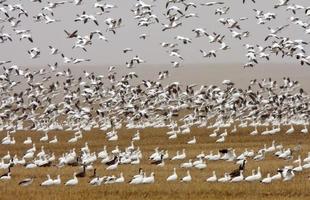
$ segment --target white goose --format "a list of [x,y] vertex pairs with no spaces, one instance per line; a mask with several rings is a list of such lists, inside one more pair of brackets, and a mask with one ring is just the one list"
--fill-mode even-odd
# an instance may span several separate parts
[[226,174],[225,172],[224,177],[218,179],[218,182],[223,182],[221,183],[229,182],[231,180],[231,176],[227,173]]
[[189,170],[187,170],[187,175],[181,178],[181,182],[191,182],[192,178],[190,174]]
[[240,175],[236,177],[234,177],[233,180],[232,178],[230,182],[240,182],[244,180],[243,172],[241,169],[240,174]]
[[121,183],[125,182],[125,179],[122,172],[121,172],[119,177],[115,179],[115,183]]
[[73,177],[74,178],[69,180],[64,184],[67,186],[74,186],[78,184],[78,180],[76,176],[76,172],[74,172]]
[[173,169],[173,174],[169,176],[166,180],[169,181],[176,181],[178,177],[177,173],[176,172],[176,168]]
[[52,186],[54,183],[53,178],[52,180],[49,174],[47,174],[47,180],[44,181],[39,185],[44,186]]
[[57,175],[57,178],[53,180],[53,184],[56,185],[60,185],[61,184],[61,180],[60,175]]
[[210,182],[216,182],[217,181],[217,177],[215,171],[212,172],[213,175],[211,177],[207,178],[207,180],[205,181]]
[[150,184],[155,182],[155,175],[154,177],[155,173],[153,171],[150,176],[146,177],[143,177],[142,183],[145,184]]
[[267,184],[271,183],[272,182],[272,178],[270,177],[270,173],[268,173],[266,178],[262,179],[261,182]]
[[188,141],[187,144],[196,144],[196,137],[194,136],[192,140]]

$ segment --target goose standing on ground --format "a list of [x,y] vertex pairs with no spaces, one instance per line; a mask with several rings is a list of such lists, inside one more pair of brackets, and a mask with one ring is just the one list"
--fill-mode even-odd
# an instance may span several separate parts
[[187,170],[187,175],[181,178],[181,182],[186,182],[184,183],[188,182],[191,182],[192,178],[190,174],[189,170]]
[[40,185],[41,186],[52,186],[54,184],[54,180],[52,179],[51,178],[49,174],[47,174],[47,180],[43,181]]
[[270,173],[268,173],[266,178],[262,179],[261,182],[267,184],[271,183],[272,182],[272,178],[270,177]]
[[241,169],[240,174],[240,175],[233,178],[232,178],[230,182],[240,182],[244,180],[243,172]]
[[166,180],[169,181],[176,181],[178,178],[178,176],[176,172],[176,168],[173,169],[173,174],[169,176]]
[[77,185],[79,181],[78,180],[76,176],[76,172],[74,172],[73,177],[74,178],[69,180],[64,184],[67,186],[73,186]]
[[205,180],[208,182],[216,182],[217,181],[217,177],[215,171],[212,172],[213,175]]

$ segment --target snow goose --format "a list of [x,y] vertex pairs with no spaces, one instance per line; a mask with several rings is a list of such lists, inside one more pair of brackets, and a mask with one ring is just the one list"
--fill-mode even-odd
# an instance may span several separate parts
[[218,181],[219,182],[223,183],[228,182],[231,180],[231,176],[227,173],[226,174],[225,172],[224,177],[219,178]]
[[9,166],[8,168],[8,172],[3,174],[0,176],[0,180],[10,180],[11,178],[11,171]]
[[10,152],[8,151],[6,155],[1,158],[4,160],[10,160],[11,158]]
[[196,165],[194,167],[201,170],[207,167],[207,165],[205,161],[203,161],[203,162]]
[[286,132],[286,134],[290,134],[294,133],[295,130],[292,124],[291,126]]
[[304,169],[309,169],[310,167],[310,163],[306,163],[302,166],[303,168]]
[[57,175],[57,178],[53,180],[53,185],[60,185],[61,184],[61,180],[60,175]]
[[178,177],[177,173],[176,172],[176,168],[173,169],[173,174],[169,176],[166,180],[169,181],[176,181]]
[[57,136],[55,134],[54,139],[50,140],[49,142],[50,144],[54,144],[58,142]]
[[276,174],[271,177],[272,181],[277,180],[283,179],[282,178],[282,176],[281,172],[277,172],[277,174]]
[[28,178],[24,179],[21,181],[19,183],[20,186],[27,186],[31,185],[34,179],[34,177],[30,177],[32,178]]
[[304,127],[301,131],[301,133],[307,134],[308,132],[309,134],[307,126],[305,124]]
[[64,184],[67,186],[74,186],[78,184],[78,180],[76,176],[76,172],[74,172],[73,177],[74,178],[69,180]]
[[302,167],[301,162],[299,162],[298,166],[294,168],[293,167],[293,171],[297,172],[301,172],[303,169],[303,165]]
[[144,175],[142,174],[143,175],[139,174],[138,176],[134,176],[133,179],[128,183],[131,184],[135,184],[133,185],[138,184],[142,184]]
[[190,174],[189,170],[187,170],[187,175],[181,178],[181,182],[191,182],[192,178]]
[[22,143],[25,144],[32,144],[32,140],[31,137],[27,137],[27,139]]
[[220,138],[216,140],[216,143],[223,143],[225,140],[225,136],[221,136]]
[[103,159],[107,157],[108,155],[106,148],[106,146],[104,146],[103,150],[98,153],[98,158],[102,158]]
[[268,153],[268,152],[272,152],[276,150],[275,143],[274,139],[272,142],[272,145],[268,148],[267,148],[265,152]]
[[184,150],[183,148],[182,153],[183,154],[179,154],[179,151],[177,151],[177,155],[172,158],[171,160],[182,160],[186,158],[185,148]]
[[188,141],[187,144],[196,144],[196,137],[194,136],[192,140]]
[[308,152],[308,156],[303,160],[303,162],[307,162],[310,163],[310,152]]
[[9,172],[0,176],[0,180],[10,180],[11,178],[11,172]]
[[181,163],[180,166],[182,168],[189,168],[193,167],[193,164],[191,158],[189,161],[185,163]]
[[284,171],[282,173],[283,177],[283,181],[288,181],[292,180],[295,176],[295,174],[293,170],[291,169],[284,169]]
[[240,182],[244,180],[243,172],[241,169],[240,174],[240,175],[233,178],[232,178],[230,182]]
[[151,176],[145,177],[143,177],[142,183],[145,184],[150,184],[155,182],[155,173],[153,172],[149,175]]
[[45,132],[43,137],[40,138],[41,143],[42,142],[44,142],[48,141],[48,136],[47,132]]
[[268,172],[267,177],[266,177],[260,181],[263,182],[261,183],[268,184],[272,182],[272,178],[270,176],[270,172],[269,174]]
[[47,180],[43,181],[40,185],[41,186],[52,186],[54,183],[53,178],[52,180],[49,174],[47,174]]
[[255,129],[249,134],[252,135],[257,135],[258,133],[257,126],[255,126]]
[[260,167],[258,167],[257,172],[257,173],[249,177],[245,177],[247,178],[245,180],[250,182],[255,181],[259,181],[262,177],[260,169]]
[[121,172],[118,178],[115,179],[115,183],[121,183],[125,182],[125,180],[122,172]]
[[215,171],[212,172],[213,175],[205,180],[208,182],[216,182],[217,181],[217,177]]
[[140,134],[138,129],[136,133],[133,137],[132,140],[133,141],[139,141],[140,139]]

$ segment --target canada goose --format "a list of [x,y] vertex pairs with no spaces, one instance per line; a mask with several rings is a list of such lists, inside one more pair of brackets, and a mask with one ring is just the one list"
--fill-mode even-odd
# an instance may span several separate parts
[[109,166],[112,165],[113,165],[117,162],[118,162],[119,159],[118,156],[114,156],[113,159],[105,163],[105,164]]
[[240,182],[244,180],[243,172],[241,169],[240,172],[238,176],[233,177],[230,181],[231,182]]
[[239,165],[239,168],[233,171],[229,174],[232,178],[239,176],[240,176],[240,172],[245,170],[245,167],[246,161],[245,159],[241,165]]
[[76,172],[74,176],[80,178],[84,178],[86,175],[86,166],[87,165],[83,164],[83,170],[77,173]]

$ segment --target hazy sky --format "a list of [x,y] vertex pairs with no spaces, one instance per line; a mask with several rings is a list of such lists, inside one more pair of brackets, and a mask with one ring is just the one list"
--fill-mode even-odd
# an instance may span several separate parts
[[[4,32],[11,33],[15,41],[0,44],[0,60],[12,60],[15,64],[22,65],[34,65],[38,66],[56,62],[62,63],[63,61],[60,55],[54,56],[49,55],[48,44],[60,49],[66,56],[70,57],[89,58],[93,60],[86,65],[97,65],[108,64],[123,65],[134,56],[137,55],[146,60],[147,64],[160,64],[171,65],[170,61],[179,59],[169,57],[169,54],[160,46],[159,42],[178,42],[173,38],[177,35],[185,36],[193,39],[193,43],[188,45],[180,44],[180,52],[184,59],[184,64],[195,63],[243,63],[248,60],[245,56],[246,50],[243,46],[245,43],[266,45],[264,38],[269,32],[267,28],[269,26],[274,28],[289,23],[288,18],[293,15],[291,11],[285,11],[285,6],[276,10],[273,7],[279,0],[257,0],[256,4],[249,2],[243,6],[242,0],[221,0],[232,9],[224,16],[214,15],[215,8],[223,6],[213,6],[209,7],[201,6],[197,8],[190,8],[186,13],[197,13],[199,18],[182,19],[183,24],[181,28],[164,32],[160,31],[163,27],[161,23],[167,23],[167,19],[163,16],[166,1],[160,0],[153,2],[149,0],[145,0],[146,3],[154,4],[153,11],[160,19],[160,23],[152,25],[146,28],[137,26],[138,21],[133,18],[133,14],[130,10],[135,6],[136,0],[115,0],[101,1],[119,6],[108,13],[97,17],[100,25],[98,28],[93,22],[83,24],[80,22],[74,22],[75,14],[80,14],[85,10],[87,14],[94,14],[100,10],[94,8],[94,4],[95,0],[84,0],[83,4],[79,6],[68,3],[54,9],[54,18],[62,21],[51,24],[34,23],[32,17],[40,12],[42,7],[47,5],[47,3],[35,3],[28,0],[24,0],[18,1],[8,0],[9,3],[21,3],[28,12],[30,16],[28,18],[22,17],[22,22],[17,29],[31,29],[34,40],[34,44],[25,40],[20,42],[7,21],[1,25],[5,25]],[[220,51],[216,59],[202,58],[199,48],[207,51],[219,47],[219,44],[210,44],[206,37],[196,39],[194,34],[191,30],[198,27],[205,28],[208,33],[216,32],[226,35],[225,42],[232,48],[226,52]],[[93,45],[87,48],[88,52],[84,52],[80,49],[72,49],[76,39],[66,39],[64,29],[71,31],[78,29],[81,36],[86,35],[95,30],[101,30],[109,40],[109,42],[93,39]],[[250,19],[239,23],[243,31],[250,31],[250,37],[240,41],[231,37],[229,30],[216,20],[221,17],[237,19],[241,17],[247,17]],[[293,39],[303,39],[310,42],[310,35],[306,35],[301,27],[290,23],[290,27],[279,34]],[[277,14],[277,19],[264,25],[257,25],[253,8],[267,12],[273,12]],[[107,26],[104,24],[104,20],[109,17],[123,19],[123,27],[117,30],[117,35],[105,31]],[[41,51],[41,57],[37,59],[31,59],[26,51],[34,47],[39,47]],[[297,63],[294,59],[290,58],[284,59],[272,56],[271,63]],[[291,2],[305,6],[310,6],[309,0],[291,0]],[[305,21],[309,21],[310,17],[307,18],[302,10],[295,15]],[[121,50],[127,47],[132,47],[134,51],[124,55]],[[145,33],[150,36],[145,40],[138,39],[138,35]],[[207,0],[191,0],[197,4],[208,2]],[[3,14],[0,14],[0,18],[4,18]],[[185,8],[180,5],[181,10]]]

